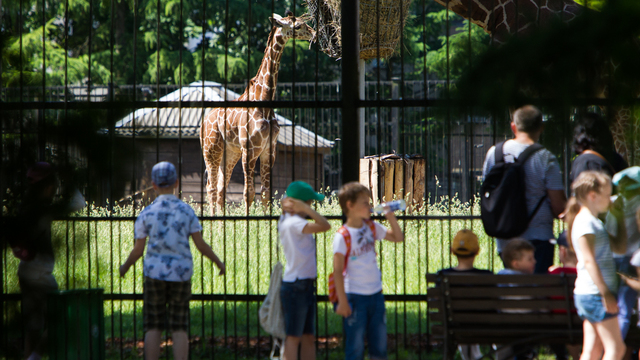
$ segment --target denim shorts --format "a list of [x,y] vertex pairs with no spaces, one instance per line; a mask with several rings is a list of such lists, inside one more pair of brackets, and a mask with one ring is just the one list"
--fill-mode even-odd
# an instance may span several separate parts
[[298,279],[293,282],[282,282],[281,291],[281,299],[284,315],[286,336],[292,336],[299,337],[305,334],[315,335],[316,300],[315,293],[315,279]]
[[615,314],[607,313],[603,304],[602,303],[602,295],[591,294],[587,295],[583,294],[574,294],[574,303],[577,310],[578,314],[583,320],[587,320],[592,323],[598,323],[610,318],[618,316]]

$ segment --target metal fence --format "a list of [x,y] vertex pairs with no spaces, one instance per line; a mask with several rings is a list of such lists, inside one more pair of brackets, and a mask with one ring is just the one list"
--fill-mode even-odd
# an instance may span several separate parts
[[[183,32],[201,26],[214,31],[233,26],[228,19],[230,1],[216,3],[228,13],[208,24],[206,12],[213,11],[206,2],[187,2],[192,7],[183,15],[183,1],[166,4],[135,1],[130,14],[125,5],[87,3],[87,20],[56,15],[57,6],[24,2],[7,9],[16,12],[19,24],[13,35],[20,38],[20,59],[30,46],[41,47],[41,78],[12,74],[13,85],[0,88],[2,127],[2,192],[4,221],[23,185],[26,166],[40,159],[73,168],[73,181],[82,191],[90,205],[80,213],[54,221],[52,228],[56,258],[55,274],[61,289],[105,288],[104,303],[108,358],[130,358],[142,355],[142,261],[123,280],[117,272],[133,245],[133,221],[152,197],[148,188],[149,163],[167,159],[177,162],[184,183],[180,189],[197,211],[204,229],[203,236],[227,265],[227,276],[217,277],[214,266],[194,251],[193,297],[191,304],[189,333],[192,358],[266,358],[272,339],[259,326],[258,309],[268,289],[270,272],[276,261],[285,261],[278,244],[277,223],[280,211],[277,200],[270,208],[252,207],[248,216],[238,204],[242,178],[233,178],[226,212],[211,217],[206,208],[205,170],[197,139],[198,122],[186,127],[180,114],[176,132],[162,137],[159,116],[155,133],[146,134],[134,126],[130,134],[118,131],[118,122],[142,109],[179,109],[202,109],[216,106],[235,107],[232,103],[201,98],[159,101],[166,96],[208,86],[182,83],[183,67],[202,68],[200,75],[205,74],[205,51],[195,52],[188,65],[183,59],[184,49],[170,54],[180,56],[179,81],[171,77],[171,85],[160,84],[161,62],[171,59],[159,50],[175,46],[175,35],[184,43]],[[480,234],[483,250],[476,261],[479,268],[498,269],[493,241],[483,234],[476,197],[486,150],[510,134],[507,110],[497,114],[453,105],[447,98],[453,79],[435,80],[422,69],[412,68],[419,75],[411,76],[404,59],[409,56],[403,42],[396,60],[385,62],[386,72],[381,75],[382,62],[378,60],[375,69],[368,69],[365,86],[364,139],[365,155],[390,154],[418,154],[426,159],[424,201],[419,209],[398,217],[406,239],[405,244],[378,244],[378,251],[387,310],[390,351],[396,359],[438,356],[430,341],[425,274],[451,265],[450,240],[457,230],[468,227]],[[331,220],[332,230],[317,236],[318,279],[317,337],[318,357],[328,359],[341,347],[342,323],[327,301],[327,276],[332,270],[332,238],[341,223],[341,212],[334,193],[343,184],[345,156],[358,161],[358,154],[345,154],[345,144],[359,141],[344,131],[343,102],[345,85],[334,76],[322,74],[317,66],[321,53],[316,48],[304,64],[289,60],[287,70],[305,72],[301,67],[315,67],[315,81],[283,81],[278,83],[276,100],[262,103],[277,110],[294,134],[307,131],[312,144],[284,143],[277,157],[281,187],[302,177],[329,196],[317,209]],[[5,246],[2,253],[2,327],[0,357],[19,357],[25,329],[21,321],[19,286],[17,276],[18,261]],[[571,156],[568,125],[541,139],[560,158],[565,177]],[[427,27],[423,20],[440,9],[421,1],[411,10],[426,49]],[[131,51],[131,83],[114,81],[113,58]],[[63,86],[48,81],[60,70],[43,64],[47,51],[56,53],[63,46]],[[267,35],[267,31],[254,26],[250,1],[247,12],[247,44],[265,45],[254,38]],[[96,86],[93,79],[101,69],[96,64],[92,75],[92,59],[111,58],[110,78]],[[81,51],[73,54],[73,30],[95,25]],[[449,37],[462,20],[448,20],[431,38]],[[119,14],[134,24],[130,40],[114,22]],[[180,6],[179,36],[164,25]],[[86,85],[70,84],[70,71],[86,71]],[[230,83],[227,78],[220,85],[241,95],[247,83]],[[158,28],[156,34],[142,39],[142,25]],[[28,25],[43,33],[40,43],[29,36]],[[100,143],[83,143],[82,134],[99,135]],[[227,33],[222,41],[225,59],[232,46]],[[247,49],[247,78],[256,72]],[[88,55],[88,68],[83,68],[71,60]],[[319,136],[331,143],[326,152],[318,147]],[[142,85],[156,70],[156,83]],[[100,41],[109,44],[108,50],[96,51]],[[45,26],[46,22],[57,24],[53,31]],[[106,31],[98,25],[111,22]],[[225,60],[225,76],[231,65]],[[54,45],[43,40],[54,38]]]

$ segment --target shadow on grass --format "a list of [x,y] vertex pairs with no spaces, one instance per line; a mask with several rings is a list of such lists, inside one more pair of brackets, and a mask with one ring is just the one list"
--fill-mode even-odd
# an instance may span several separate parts
[[[260,327],[258,316],[259,302],[232,302],[192,301],[190,311],[191,359],[220,359],[267,358],[273,342],[269,335]],[[387,302],[387,313],[389,340],[389,353],[392,358],[404,359],[421,358],[432,358],[433,354],[428,351],[428,343],[426,316],[426,303],[397,303]],[[109,301],[104,301],[106,350],[109,359],[121,359],[142,358],[144,339],[142,308],[142,301]],[[333,359],[343,358],[342,341],[342,325],[341,318],[335,314],[329,304],[319,302],[316,332],[318,336],[317,346],[319,359]],[[20,309],[19,302],[5,302],[4,336],[0,339],[1,347],[0,356],[9,359],[20,358],[22,346],[23,327],[20,318]],[[171,359],[171,343],[163,333],[164,344]]]

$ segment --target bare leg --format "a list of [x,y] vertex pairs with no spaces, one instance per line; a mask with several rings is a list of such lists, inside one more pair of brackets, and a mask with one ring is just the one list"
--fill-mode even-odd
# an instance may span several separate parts
[[316,358],[315,340],[315,336],[310,334],[303,334],[301,344],[300,358],[307,360],[315,360]]
[[173,347],[173,354],[175,360],[187,360],[188,358],[189,346],[187,333],[184,331],[172,331]]
[[160,353],[161,331],[157,329],[154,329],[147,331],[145,335],[144,346],[145,360],[155,360],[159,359]]
[[594,327],[604,349],[604,353],[603,360],[620,360],[623,358],[626,351],[626,346],[622,338],[617,317],[613,317],[605,320],[599,323],[594,324]]
[[583,349],[579,360],[593,360],[600,359],[602,355],[603,351],[603,347],[595,328],[589,321],[585,320],[583,322]]
[[298,354],[299,346],[301,342],[301,337],[287,336],[285,340],[284,355],[284,360],[298,360]]

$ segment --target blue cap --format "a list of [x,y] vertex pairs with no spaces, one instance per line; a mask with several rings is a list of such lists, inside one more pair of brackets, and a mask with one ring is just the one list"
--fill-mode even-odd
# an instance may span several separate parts
[[159,187],[164,188],[169,187],[175,184],[177,180],[177,173],[175,167],[172,163],[164,161],[156,164],[152,169],[151,176],[153,183]]
[[625,169],[617,173],[613,176],[612,181],[614,185],[619,186],[623,179],[626,178],[635,183],[625,184],[624,186],[624,190],[634,190],[640,188],[640,166],[633,166]]

